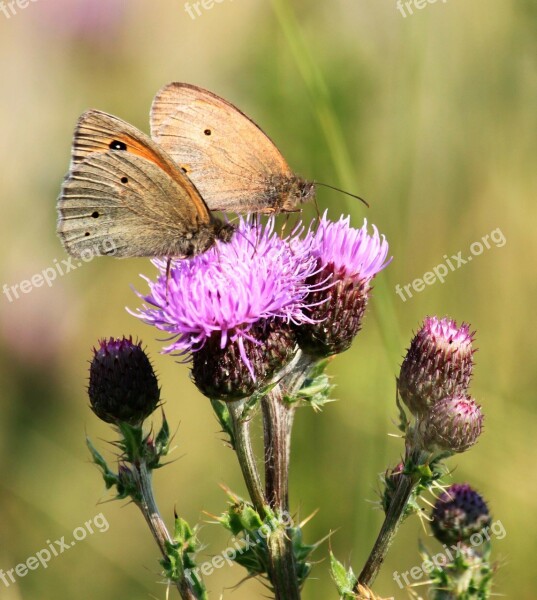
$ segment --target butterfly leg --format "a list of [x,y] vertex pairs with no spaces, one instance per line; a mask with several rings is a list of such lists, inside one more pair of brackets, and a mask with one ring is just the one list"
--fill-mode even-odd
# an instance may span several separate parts
[[166,266],[166,280],[165,297],[167,305],[168,303],[168,290],[169,286],[168,285],[170,277],[171,271],[171,264],[172,258],[168,256]]

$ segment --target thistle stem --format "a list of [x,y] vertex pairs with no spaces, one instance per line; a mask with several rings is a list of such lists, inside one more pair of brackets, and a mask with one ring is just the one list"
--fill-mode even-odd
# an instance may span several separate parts
[[[299,351],[292,362],[280,376],[279,381],[262,400],[265,454],[265,496],[271,509],[279,516],[289,514],[289,490],[288,486],[292,427],[295,413],[295,407],[286,401],[285,397],[294,395],[302,386],[315,361]],[[285,529],[277,527],[269,537],[268,542],[270,561],[268,574],[274,590],[276,600],[300,600],[300,588],[297,575],[295,559],[291,537]]]
[[[361,584],[370,588],[375,580],[391,545],[406,514],[406,508],[414,490],[420,481],[420,476],[415,470],[412,475],[402,473],[398,478],[398,482],[381,528],[372,550],[359,576],[357,586]],[[405,464],[420,465],[427,464],[431,458],[430,454],[421,450],[415,439],[416,430],[412,430],[407,434]]]
[[[144,460],[143,459],[134,465],[133,472],[141,499],[135,502],[141,511],[159,548],[164,559],[168,558],[167,544],[174,544],[173,539],[169,533],[157,507],[152,488],[151,475]],[[182,600],[204,600],[197,597],[193,589],[191,584],[185,576],[182,565],[176,565],[179,570],[179,577],[174,582],[178,590]]]
[[264,427],[265,459],[265,493],[271,508],[285,513],[289,509],[288,488],[288,482],[291,434],[294,417],[294,408],[285,405],[282,388],[278,385],[262,399]]
[[294,405],[286,401],[285,397],[292,397],[299,391],[311,370],[316,360],[298,350],[293,360],[280,375],[275,386],[262,400],[265,453],[265,495],[271,508],[283,512],[289,512],[288,485],[292,428],[295,411]]
[[266,515],[265,508],[267,504],[260,475],[251,442],[250,427],[250,419],[244,416],[245,399],[227,404],[233,427],[234,447],[250,497],[255,508],[263,519]]
[[[265,494],[271,509],[279,516],[288,513],[289,508],[288,487],[291,431],[295,409],[284,404],[282,387],[278,384],[263,398],[262,403],[264,430],[265,454]],[[293,551],[292,542],[285,529],[278,527],[270,535],[267,541],[270,561],[268,574],[273,587],[276,600],[300,600],[300,591],[296,571],[295,557]]]
[[416,480],[407,475],[401,475],[383,524],[368,559],[359,576],[356,589],[359,583],[368,587],[372,586],[381,567],[388,551],[403,520],[406,507],[416,484]]

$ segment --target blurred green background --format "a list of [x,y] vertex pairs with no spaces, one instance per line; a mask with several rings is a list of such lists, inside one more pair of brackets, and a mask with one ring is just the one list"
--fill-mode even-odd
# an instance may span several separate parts
[[[495,591],[510,598],[534,599],[537,581],[532,564],[537,545],[535,428],[537,424],[535,350],[537,135],[537,9],[533,0],[452,0],[430,4],[403,17],[394,0],[275,1],[224,0],[192,20],[181,0],[36,0],[12,14],[6,4],[0,13],[1,86],[0,102],[2,235],[0,239],[0,285],[14,285],[67,258],[55,234],[55,202],[68,162],[73,125],[80,113],[91,106],[117,115],[148,132],[148,109],[155,92],[168,81],[188,81],[208,88],[236,103],[271,135],[298,174],[355,191],[370,201],[370,210],[330,190],[320,189],[317,204],[334,218],[347,211],[358,227],[366,215],[388,238],[395,261],[378,278],[366,322],[352,349],[331,364],[337,401],[318,414],[303,408],[296,419],[291,472],[291,504],[302,518],[319,509],[305,533],[312,542],[332,531],[331,545],[338,558],[360,571],[383,517],[374,507],[379,473],[399,460],[403,444],[395,434],[394,379],[411,336],[425,315],[448,315],[475,327],[479,349],[472,392],[486,412],[486,431],[475,449],[450,461],[454,481],[468,481],[484,495],[507,534],[493,549],[500,566]],[[170,423],[178,428],[176,462],[154,475],[159,505],[170,522],[174,507],[191,522],[201,521],[205,555],[212,556],[227,546],[230,538],[201,511],[219,514],[227,501],[219,483],[245,494],[233,453],[224,446],[209,404],[190,383],[188,366],[161,355],[157,332],[127,314],[124,308],[138,306],[130,285],[145,289],[139,273],[154,274],[148,260],[117,260],[100,258],[11,302],[0,295],[0,568],[8,570],[102,511],[110,526],[10,586],[0,583],[2,600],[70,598],[165,598],[155,546],[136,507],[109,500],[97,470],[90,463],[84,439],[86,433],[105,451],[114,434],[90,412],[85,390],[90,349],[101,336],[129,334],[143,338],[158,370]],[[416,518],[403,527],[375,587],[382,596],[406,597],[391,576],[419,564],[418,536],[436,549]],[[438,283],[404,301],[394,292],[436,266],[499,227],[506,245],[491,248]],[[238,567],[219,570],[206,581],[212,598],[254,599],[266,592],[257,582],[240,583],[245,573]],[[328,573],[326,542],[303,594],[306,600],[323,600],[337,597]],[[303,211],[308,221],[316,212],[311,205]]]

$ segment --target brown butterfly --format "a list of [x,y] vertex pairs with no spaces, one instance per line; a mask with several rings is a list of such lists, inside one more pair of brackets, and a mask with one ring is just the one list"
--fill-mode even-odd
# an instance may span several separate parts
[[64,181],[57,205],[59,215],[57,232],[68,254],[79,257],[98,246],[105,247],[112,242],[114,256],[122,257],[151,256],[186,257],[204,252],[218,240],[229,241],[235,228],[213,216],[195,185],[162,149],[138,129],[116,117],[96,110],[89,110],[80,117],[75,131],[70,169]]
[[159,91],[154,100],[151,111],[151,136],[167,153],[194,183],[211,210],[240,213],[252,212],[265,214],[296,211],[299,204],[313,198],[315,193],[315,184],[294,174],[275,145],[259,127],[235,106],[207,90],[185,83],[171,83]]

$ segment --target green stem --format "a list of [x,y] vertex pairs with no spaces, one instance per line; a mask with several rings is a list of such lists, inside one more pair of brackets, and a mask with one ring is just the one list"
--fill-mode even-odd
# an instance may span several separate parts
[[[174,543],[173,539],[169,533],[157,507],[152,488],[151,475],[143,458],[139,463],[133,465],[134,467],[133,472],[141,499],[135,503],[141,511],[161,552],[164,559],[168,559],[168,554],[167,545]],[[174,582],[178,590],[182,600],[204,600],[197,597],[189,581],[185,576],[182,565],[178,565],[179,573],[179,577]]]
[[358,583],[368,587],[372,586],[383,563],[388,550],[392,543],[403,520],[405,513],[405,509],[411,496],[413,490],[417,482],[414,478],[406,475],[401,475],[383,524],[373,548],[363,569],[358,578]]
[[234,447],[251,500],[254,506],[261,518],[265,518],[267,501],[264,494],[263,487],[251,441],[250,430],[250,419],[244,416],[244,408],[246,404],[246,400],[241,400],[228,403],[228,408],[233,427]]
[[[375,580],[398,530],[406,515],[406,509],[413,492],[420,481],[419,472],[415,471],[410,475],[402,473],[398,479],[398,483],[391,501],[382,526],[371,552],[358,578],[358,583],[366,586],[371,587]],[[405,464],[418,465],[427,464],[431,459],[430,453],[421,450],[416,436],[419,428],[415,427],[410,429],[407,434],[406,445]]]

